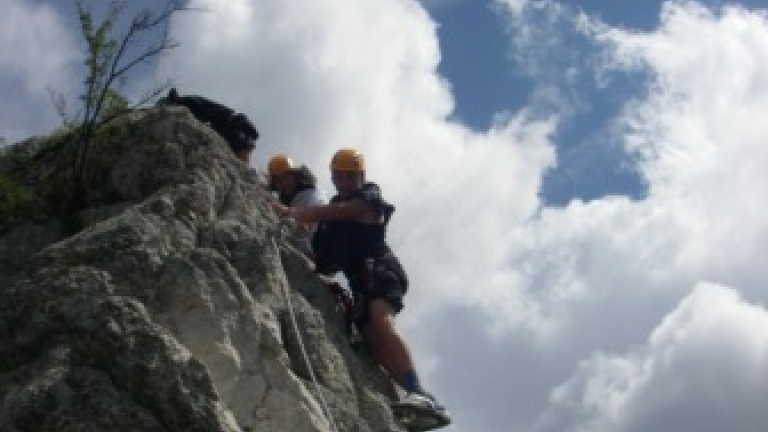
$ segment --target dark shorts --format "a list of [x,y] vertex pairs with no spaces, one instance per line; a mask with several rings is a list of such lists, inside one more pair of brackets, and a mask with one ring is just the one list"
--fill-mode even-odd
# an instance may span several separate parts
[[374,299],[384,299],[389,303],[395,314],[401,311],[404,306],[403,299],[408,287],[408,281],[407,276],[398,259],[393,254],[389,254],[376,260],[372,274],[369,279],[364,276],[350,280],[350,287],[355,297],[356,302],[360,302],[358,306],[360,310],[359,315],[355,320],[356,324],[361,327],[366,325],[369,319],[368,305]]

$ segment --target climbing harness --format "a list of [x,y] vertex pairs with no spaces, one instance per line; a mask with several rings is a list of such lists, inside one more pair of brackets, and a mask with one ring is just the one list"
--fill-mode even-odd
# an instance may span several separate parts
[[[304,359],[312,381],[332,429],[335,432],[339,431],[326,400],[323,394],[315,374],[309,357],[303,342],[298,324],[290,297],[290,293],[286,284],[281,284],[283,287],[283,292],[300,349]],[[283,270],[281,254],[278,244],[278,239],[282,240],[287,226],[285,219],[281,219],[277,225],[275,230],[271,236],[271,242],[279,264],[279,268]]]
[[323,283],[336,300],[339,309],[344,321],[345,332],[349,345],[354,348],[364,341],[357,327],[356,322],[362,314],[363,301],[360,297],[350,293],[338,283],[332,280],[321,279]]

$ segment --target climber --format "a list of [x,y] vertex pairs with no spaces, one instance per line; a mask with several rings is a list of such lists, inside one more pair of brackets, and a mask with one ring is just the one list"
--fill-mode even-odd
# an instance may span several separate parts
[[[268,180],[270,190],[277,193],[281,204],[291,207],[303,207],[328,204],[325,196],[319,192],[316,186],[316,177],[305,164],[297,168],[292,160],[286,155],[282,153],[278,153],[271,158],[268,165]],[[351,344],[357,343],[359,339],[359,333],[350,318],[354,309],[352,294],[332,278],[321,276],[321,280],[337,301],[345,319],[345,325],[348,338]],[[311,260],[315,260],[311,245],[311,240],[316,228],[316,224],[296,224],[292,234],[287,239]]]
[[180,96],[175,88],[171,88],[167,96],[158,100],[156,106],[175,105],[187,107],[194,117],[203,123],[209,124],[212,129],[225,139],[238,159],[248,163],[252,152],[255,147],[254,141],[258,139],[259,134],[254,126],[246,116],[218,103],[201,96]]
[[364,156],[355,149],[340,149],[331,160],[332,179],[338,193],[328,205],[297,208],[276,202],[271,205],[278,215],[291,218],[301,223],[319,223],[312,241],[317,273],[328,275],[342,270],[357,301],[356,307],[361,311],[355,320],[373,356],[393,380],[400,385],[406,394],[403,400],[392,405],[393,412],[410,430],[430,430],[450,424],[448,412],[421,385],[408,347],[396,328],[394,317],[403,307],[403,299],[408,283],[406,274],[386,242],[386,226],[395,208],[382,198],[379,186],[365,180]]
[[[322,193],[318,191],[316,177],[306,165],[296,166],[288,156],[282,153],[278,153],[271,158],[268,164],[268,178],[270,190],[276,192],[281,203],[286,206],[293,207],[302,207],[324,205],[328,202]],[[312,259],[311,239],[316,227],[315,223],[303,223],[296,226],[294,238],[300,250]]]

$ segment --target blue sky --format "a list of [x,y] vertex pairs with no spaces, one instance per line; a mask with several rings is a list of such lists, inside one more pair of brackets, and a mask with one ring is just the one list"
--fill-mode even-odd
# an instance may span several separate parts
[[[517,110],[530,103],[533,89],[538,85],[560,82],[561,76],[538,76],[529,74],[523,64],[527,59],[515,55],[516,46],[511,46],[508,35],[516,30],[505,19],[499,6],[490,1],[456,1],[426,5],[439,25],[438,31],[442,56],[439,70],[451,83],[456,103],[455,117],[470,127],[484,129],[491,125],[497,112],[505,110]],[[621,194],[633,197],[642,196],[646,187],[632,167],[632,158],[610,137],[601,132],[623,101],[645,90],[638,82],[646,78],[641,71],[634,74],[615,74],[609,86],[597,89],[592,75],[584,77],[573,89],[580,97],[589,99],[590,104],[561,122],[555,134],[559,149],[558,166],[544,177],[541,193],[547,205],[564,205],[573,198],[588,200],[608,194]],[[659,21],[660,2],[648,1],[618,2],[604,1],[567,2],[569,8],[598,16],[612,25],[641,30],[651,28]],[[559,49],[573,49],[570,55],[588,54],[587,39],[568,29],[568,22],[558,22],[546,29],[551,35],[560,32]],[[544,105],[540,110],[547,112],[558,108]],[[573,59],[566,57],[564,63]]]
[[[324,189],[332,191],[325,167],[337,147],[356,145],[367,155],[368,174],[397,206],[389,236],[413,283],[399,321],[429,387],[453,411],[455,422],[446,432],[627,432],[659,430],[762,431],[768,419],[764,404],[768,396],[768,289],[768,201],[763,186],[768,183],[768,124],[762,119],[768,108],[768,12],[763,1],[687,1],[423,0],[375,0],[351,2],[336,0],[192,0],[209,12],[177,16],[170,30],[182,45],[152,70],[134,80],[137,89],[171,76],[181,92],[207,95],[248,114],[262,132],[252,165],[262,170],[272,153],[284,151],[315,169]],[[4,0],[6,13],[0,22],[0,135],[14,141],[55,127],[46,88],[76,95],[79,40],[61,2]]]
[[[530,103],[532,89],[546,82],[562,82],[561,76],[539,76],[528,74],[522,64],[526,59],[515,56],[515,46],[511,46],[508,35],[514,32],[495,1],[437,1],[424,3],[438,24],[441,52],[440,73],[450,81],[456,104],[454,116],[469,127],[484,129],[492,124],[495,114],[504,110],[517,110]],[[644,196],[646,185],[633,166],[633,156],[622,148],[616,137],[606,136],[611,118],[627,99],[642,95],[649,77],[644,71],[620,71],[613,74],[607,86],[598,89],[593,76],[586,76],[571,89],[580,97],[590,102],[559,123],[554,138],[558,146],[558,166],[545,175],[541,190],[542,198],[549,205],[562,206],[574,198],[588,200],[610,194],[620,194],[635,198]],[[659,23],[662,1],[635,0],[618,2],[609,0],[574,0],[561,3],[572,11],[581,11],[610,25],[636,31],[651,31]],[[573,49],[572,55],[589,54],[588,39],[569,30],[568,16],[545,29],[551,35],[560,32],[559,49]],[[735,3],[709,0],[700,3],[716,8]],[[762,2],[751,0],[737,3],[750,7],[759,7]],[[541,107],[546,112],[554,107]]]

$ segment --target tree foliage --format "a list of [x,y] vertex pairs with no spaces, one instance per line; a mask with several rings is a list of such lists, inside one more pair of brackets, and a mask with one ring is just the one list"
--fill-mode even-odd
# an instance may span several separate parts
[[74,132],[73,175],[74,196],[79,196],[86,175],[88,155],[95,133],[100,127],[121,114],[151,101],[168,88],[168,83],[156,86],[145,93],[135,102],[130,101],[123,95],[123,89],[138,66],[150,63],[178,45],[168,36],[168,25],[173,14],[184,9],[184,0],[159,0],[152,8],[144,7],[125,16],[131,3],[127,0],[112,0],[101,20],[95,18],[93,12],[83,0],[76,0],[80,29],[85,42],[85,76],[83,90],[78,102],[80,108],[74,116],[67,114],[66,103],[63,98],[54,99],[54,103],[66,126]]
[[22,206],[26,198],[26,193],[22,186],[17,183],[13,178],[4,174],[0,173],[0,232],[2,232],[6,223],[11,219],[13,214],[18,208]]

